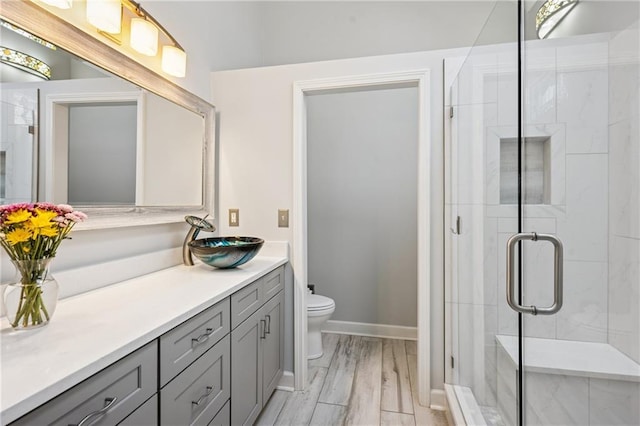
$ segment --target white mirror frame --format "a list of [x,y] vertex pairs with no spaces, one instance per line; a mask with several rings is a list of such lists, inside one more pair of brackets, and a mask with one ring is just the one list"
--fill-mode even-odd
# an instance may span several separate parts
[[217,217],[214,204],[215,196],[215,110],[214,106],[132,59],[33,3],[29,1],[3,1],[0,16],[4,20],[24,29],[105,70],[202,116],[205,121],[205,132],[203,144],[203,204],[198,207],[99,207],[81,209],[90,216],[90,220],[80,224],[75,228],[81,230],[184,222],[184,215],[210,215],[215,221]]

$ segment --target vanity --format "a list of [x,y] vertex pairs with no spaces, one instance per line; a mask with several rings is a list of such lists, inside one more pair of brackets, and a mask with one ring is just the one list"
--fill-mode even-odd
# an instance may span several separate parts
[[180,265],[59,301],[53,321],[45,327],[29,332],[13,332],[5,317],[2,322],[2,369],[1,423],[16,425],[51,424],[70,425],[207,425],[252,424],[276,387],[283,373],[284,351],[284,267],[288,257],[259,256],[240,268],[218,271],[202,264],[190,267]]

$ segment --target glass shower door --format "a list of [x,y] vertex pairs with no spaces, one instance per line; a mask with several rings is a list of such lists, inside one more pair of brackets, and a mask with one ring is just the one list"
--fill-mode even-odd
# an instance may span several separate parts
[[[520,231],[517,188],[518,176],[518,1],[497,1],[475,43],[464,58],[445,61],[445,70],[458,70],[451,84],[449,122],[447,185],[446,211],[448,242],[447,252],[450,263],[446,299],[451,327],[446,376],[463,408],[465,423],[505,425],[518,424],[518,393],[517,377],[519,354],[519,315],[508,307],[505,297],[506,281],[504,262],[508,237]],[[500,34],[500,41],[496,41],[496,34]]]
[[[521,57],[521,119],[519,145],[520,205],[522,241],[514,245],[516,259],[522,259],[521,286],[514,291],[525,309],[521,337],[522,357],[518,371],[522,390],[521,401],[522,423],[529,425],[640,425],[640,219],[640,66],[639,28],[640,6],[637,2],[579,2],[544,40],[537,39],[531,14],[537,12],[532,2],[523,2]],[[561,309],[548,316],[540,308],[557,306],[561,296]],[[562,259],[558,260],[559,248],[553,244],[556,239],[562,242]]]
[[[541,2],[527,1],[497,2],[474,46],[463,59],[446,61],[444,70],[458,69],[451,83],[448,124],[446,213],[448,273],[445,297],[450,326],[446,372],[446,382],[452,384],[467,424],[525,425],[640,425],[640,216],[640,2],[583,1],[577,4],[545,39],[537,39],[534,19]],[[514,34],[511,41],[491,39],[497,32]]]

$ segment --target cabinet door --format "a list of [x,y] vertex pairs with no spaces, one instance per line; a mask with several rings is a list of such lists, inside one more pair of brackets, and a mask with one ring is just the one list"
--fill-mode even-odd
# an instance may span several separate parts
[[262,310],[259,310],[232,331],[231,336],[232,369],[231,376],[232,383],[231,398],[231,419],[233,425],[251,425],[256,419],[262,408],[262,342],[265,332],[264,328],[265,324],[262,314]]
[[281,291],[278,295],[265,304],[261,311],[266,322],[265,339],[263,339],[263,401],[266,403],[278,384],[283,373],[284,353],[284,292]]
[[197,425],[206,426],[223,406],[229,398],[230,392],[230,341],[227,335],[169,383],[160,391],[161,413],[160,419],[162,425],[175,426]]
[[157,395],[154,396],[137,409],[130,415],[117,425],[119,426],[158,426],[158,408]]

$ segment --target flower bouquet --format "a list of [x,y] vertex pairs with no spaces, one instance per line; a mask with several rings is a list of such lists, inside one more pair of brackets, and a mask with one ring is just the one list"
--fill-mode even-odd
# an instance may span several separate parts
[[6,314],[12,327],[19,329],[33,328],[47,324],[50,319],[57,302],[57,282],[48,276],[49,265],[62,241],[67,238],[75,224],[85,220],[88,216],[66,204],[55,205],[48,203],[22,203],[0,206],[0,243],[8,254],[16,268],[18,275],[14,283],[9,284],[5,290],[3,300]]

